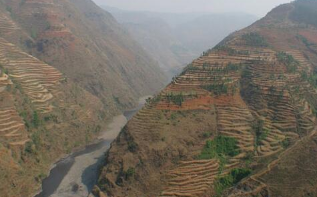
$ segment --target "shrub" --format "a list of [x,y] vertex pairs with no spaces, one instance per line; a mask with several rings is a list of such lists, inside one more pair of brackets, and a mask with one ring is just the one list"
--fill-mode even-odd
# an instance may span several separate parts
[[268,45],[268,44],[264,38],[265,37],[263,37],[259,34],[255,32],[251,32],[251,33],[244,34],[242,37],[242,38],[246,43],[247,45],[255,47],[267,47]]
[[204,89],[210,92],[213,92],[215,95],[228,94],[228,86],[226,84],[222,83],[223,84],[213,84],[200,86]]
[[211,132],[207,132],[203,133],[203,138],[208,138],[212,135]]
[[291,144],[290,139],[287,138],[285,139],[281,142],[282,147],[285,149],[287,149]]
[[32,123],[34,128],[38,128],[40,124],[40,121],[37,111],[34,111],[33,114]]
[[198,159],[209,159],[218,158],[222,156],[230,156],[232,157],[238,155],[240,151],[237,145],[237,140],[234,138],[223,136],[219,136],[212,140],[207,140],[206,144],[204,148],[201,152],[201,153],[198,157]]
[[37,37],[37,31],[36,30],[32,28],[31,31],[31,37],[34,39],[38,38]]
[[135,169],[131,167],[126,171],[125,175],[125,179],[127,180],[135,175]]
[[137,144],[134,142],[128,142],[128,150],[131,152],[135,152],[137,149]]
[[288,54],[284,52],[279,52],[277,55],[277,57],[278,61],[286,66],[288,72],[292,73],[296,72],[298,65],[299,67],[299,62],[295,60],[293,56]]
[[32,154],[34,151],[33,147],[33,143],[30,141],[28,141],[25,145],[24,151],[27,153]]
[[262,120],[257,120],[257,122],[253,125],[253,129],[255,133],[256,137],[255,145],[257,146],[261,144],[261,141],[265,140],[270,131],[265,129],[264,128],[264,121]]
[[234,169],[227,175],[223,177],[218,178],[218,179],[215,183],[216,196],[221,196],[221,195],[225,189],[229,188],[235,185],[243,179],[247,177],[251,174],[252,171],[250,169],[246,169],[238,168],[239,169]]
[[251,78],[252,74],[250,70],[246,68],[244,70],[243,68],[242,74],[242,78],[246,78],[247,79]]
[[180,106],[182,106],[182,104],[184,101],[184,95],[183,97],[182,93],[175,95],[172,93],[166,95],[167,100],[169,103],[172,102],[177,105]]

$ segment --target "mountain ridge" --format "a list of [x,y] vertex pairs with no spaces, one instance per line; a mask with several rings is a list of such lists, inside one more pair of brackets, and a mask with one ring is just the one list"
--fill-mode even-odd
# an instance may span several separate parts
[[[148,102],[146,106],[135,116],[131,119],[111,146],[97,184],[93,192],[96,196],[160,196],[164,197],[173,196],[221,196],[240,197],[316,196],[316,164],[313,156],[317,149],[316,142],[316,100],[317,96],[316,83],[316,43],[317,30],[315,26],[303,22],[299,23],[288,17],[303,3],[315,8],[317,1],[301,0],[277,7],[264,18],[247,28],[232,34],[220,44],[205,53],[199,58],[195,60],[160,93]],[[296,17],[303,18],[297,12]],[[305,15],[305,9],[300,13]]]

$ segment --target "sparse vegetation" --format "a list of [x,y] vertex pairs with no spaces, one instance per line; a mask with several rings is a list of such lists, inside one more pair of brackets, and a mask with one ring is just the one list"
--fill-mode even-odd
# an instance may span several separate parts
[[258,33],[254,32],[249,33],[245,34],[242,37],[242,38],[246,43],[247,45],[255,47],[267,47],[268,45],[267,41]]
[[182,93],[176,94],[175,95],[172,93],[166,95],[167,102],[171,103],[169,102],[171,102],[179,106],[182,106],[182,104],[184,101],[184,97]]
[[314,87],[316,88],[317,86],[317,74],[315,70],[309,75],[308,76],[307,72],[303,71],[301,74],[301,79],[308,82]]
[[297,35],[297,38],[303,42],[306,46],[306,47],[310,48],[313,44],[314,43],[310,43],[308,40],[308,39],[301,35]]
[[135,174],[135,168],[130,167],[125,173],[125,179],[128,180],[134,176]]
[[38,114],[36,110],[35,112],[34,110],[32,120],[32,124],[34,128],[38,128],[40,124],[40,119]]
[[246,78],[247,79],[251,78],[252,74],[250,70],[246,68],[244,68],[242,72],[242,78]]
[[228,86],[226,84],[222,83],[223,84],[215,84],[205,85],[201,87],[206,90],[214,93],[215,95],[228,94]]
[[31,31],[31,37],[34,39],[38,38],[37,37],[37,31],[36,30],[32,28]]
[[253,129],[255,133],[256,138],[255,143],[256,148],[257,146],[261,145],[261,141],[265,140],[270,131],[269,131],[264,128],[264,121],[262,120],[257,120],[253,126]]
[[34,152],[33,145],[34,144],[30,141],[25,144],[25,149],[24,149],[26,153],[31,154]]
[[203,138],[207,138],[211,137],[212,133],[210,132],[204,132],[203,134]]
[[278,61],[286,66],[287,70],[289,73],[293,73],[296,72],[299,65],[299,62],[295,60],[293,56],[288,54],[284,52],[279,52],[277,55],[277,57]]
[[290,148],[288,147],[292,144],[291,143],[289,138],[284,139],[281,143],[282,147],[285,149]]
[[162,98],[160,94],[157,95],[152,98],[150,97],[146,99],[146,104],[155,104],[161,101],[161,97]]
[[221,52],[219,51],[223,52],[227,53],[229,56],[238,55],[249,55],[249,51],[238,51],[234,49],[233,49],[230,47],[223,45],[217,45],[214,49],[219,52]]
[[249,169],[237,168],[239,169],[234,169],[227,175],[223,177],[219,177],[216,181],[214,185],[215,185],[216,196],[219,197],[222,195],[223,191],[235,185],[241,181],[243,179],[247,177],[251,174],[252,171]]
[[134,142],[128,142],[128,150],[131,152],[136,152],[137,148],[137,144]]

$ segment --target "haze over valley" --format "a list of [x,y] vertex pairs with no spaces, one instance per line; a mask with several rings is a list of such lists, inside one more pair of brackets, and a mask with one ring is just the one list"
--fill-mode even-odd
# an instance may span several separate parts
[[0,197],[291,197],[317,197],[317,0],[268,0],[264,1],[242,0],[237,1],[195,0],[134,0],[0,0]]
[[168,13],[137,11],[127,11],[105,6],[101,6],[106,10],[110,12],[128,31],[133,37],[148,53],[153,59],[157,61],[162,69],[166,72],[170,79],[177,74],[194,59],[198,57],[205,51],[213,47],[230,34],[237,30],[252,24],[258,18],[252,15],[241,13],[226,13],[222,14],[202,13]]

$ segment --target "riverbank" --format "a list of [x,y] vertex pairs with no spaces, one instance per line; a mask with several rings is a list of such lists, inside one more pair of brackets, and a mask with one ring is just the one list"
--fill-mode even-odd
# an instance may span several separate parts
[[98,138],[99,142],[88,146],[83,150],[75,152],[56,163],[50,172],[50,174],[47,178],[43,180],[42,187],[42,192],[34,197],[87,197],[93,186],[95,185],[98,178],[98,169],[104,160],[105,158],[105,153],[109,148],[111,143],[117,136],[120,132],[122,128],[126,125],[127,121],[133,117],[133,115],[143,107],[145,103],[145,99],[150,96],[140,98],[138,107],[132,110],[125,111],[123,115],[115,116],[106,129]]

